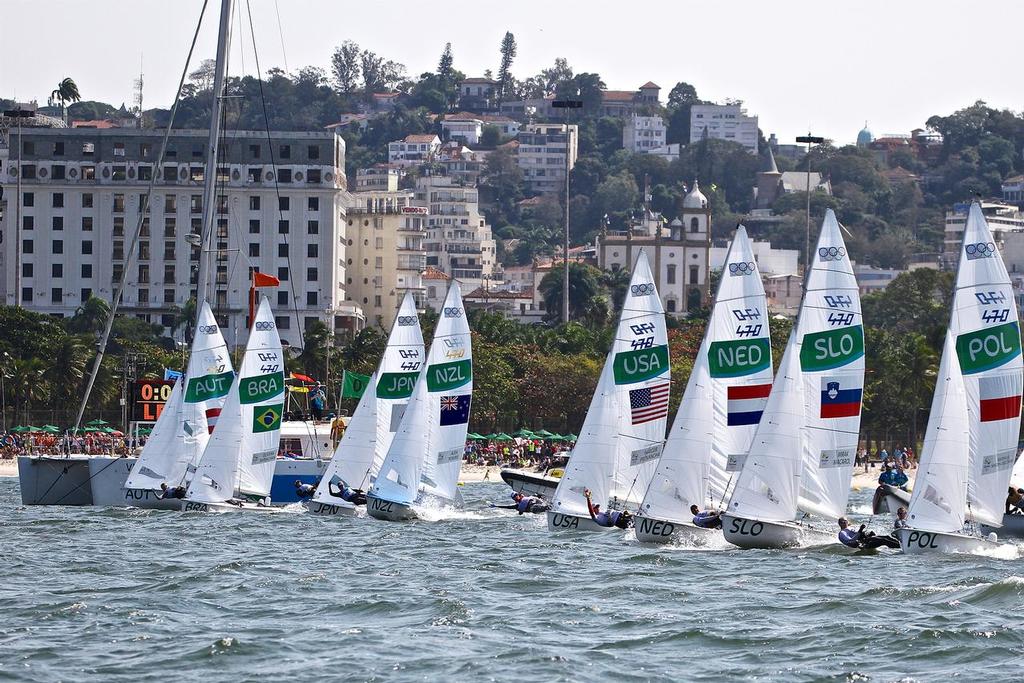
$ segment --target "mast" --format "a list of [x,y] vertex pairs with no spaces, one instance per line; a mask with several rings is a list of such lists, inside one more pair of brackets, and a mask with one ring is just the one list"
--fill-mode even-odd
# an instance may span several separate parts
[[199,262],[196,288],[195,325],[193,329],[198,329],[202,308],[201,303],[205,298],[209,275],[209,263],[207,252],[212,237],[216,211],[216,181],[218,140],[220,132],[221,106],[230,39],[233,0],[222,0],[219,28],[208,140],[203,201],[204,216],[200,240]]

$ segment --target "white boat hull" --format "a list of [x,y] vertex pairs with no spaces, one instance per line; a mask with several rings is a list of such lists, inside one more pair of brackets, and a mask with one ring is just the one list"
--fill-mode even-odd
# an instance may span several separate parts
[[718,529],[703,528],[687,522],[674,522],[646,517],[638,515],[635,520],[634,530],[637,540],[644,543],[675,544],[680,544],[702,546],[707,544],[711,538],[720,533]]
[[227,512],[281,512],[283,508],[245,503],[241,505],[236,505],[228,503],[210,503],[186,500],[177,501],[179,508],[184,512],[220,513]]
[[1002,537],[1008,537],[1020,539],[1024,537],[1024,514],[1008,514],[1003,516],[1002,521],[1002,526],[998,528],[991,527],[987,525],[980,525],[983,533],[987,534],[993,532],[998,534]]
[[727,514],[723,514],[723,533],[726,541],[741,548],[752,549],[775,549],[788,548],[817,543],[824,544],[838,539],[825,532],[792,522],[773,522],[750,519]]
[[162,499],[157,491],[145,489],[127,489],[124,485],[132,467],[137,462],[137,458],[118,458],[110,456],[97,456],[89,459],[90,483],[93,505],[100,506],[127,506],[151,509],[178,510],[181,503],[180,499]]
[[872,513],[876,515],[885,513],[896,514],[897,510],[901,507],[907,508],[909,505],[911,493],[889,485],[882,484],[878,486],[873,497],[872,506]]
[[963,553],[972,553],[980,551],[990,551],[1005,545],[982,537],[964,534],[928,531],[908,528],[895,531],[903,552],[909,554],[944,553],[948,554]]
[[357,515],[357,507],[347,502],[342,501],[336,502],[324,501],[306,500],[302,504],[307,510],[311,514],[330,517],[333,516],[353,516]]
[[23,505],[93,505],[92,496],[89,480],[89,462],[92,457],[85,455],[71,455],[66,457],[48,456],[18,456],[19,483]]
[[376,519],[388,521],[406,521],[419,518],[415,511],[410,505],[386,500],[369,495],[367,497],[367,513]]
[[534,472],[519,470],[507,469],[501,471],[500,475],[503,481],[516,491],[528,496],[538,496],[548,500],[552,500],[560,480],[557,478]]
[[547,515],[548,531],[595,531],[599,532],[617,529],[617,527],[605,527],[598,524],[588,516],[586,517],[564,513],[555,512],[548,510]]

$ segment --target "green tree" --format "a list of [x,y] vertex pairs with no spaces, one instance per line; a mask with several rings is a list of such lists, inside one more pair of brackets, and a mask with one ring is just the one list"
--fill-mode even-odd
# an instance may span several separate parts
[[355,93],[359,87],[361,68],[360,60],[361,50],[357,43],[351,40],[347,40],[334,50],[331,60],[331,68],[335,87],[339,93],[346,95]]
[[110,307],[107,301],[96,296],[92,296],[77,308],[74,315],[67,322],[68,330],[74,333],[88,333],[99,334],[105,327],[106,321],[110,314]]
[[498,72],[498,81],[496,89],[496,97],[499,108],[504,99],[509,93],[513,78],[511,72],[511,67],[517,52],[517,45],[513,34],[507,31],[504,36],[500,48],[501,60]]
[[65,77],[51,93],[51,98],[59,102],[61,107],[62,118],[67,122],[66,103],[70,102],[74,103],[79,102],[81,98],[78,87],[74,80],[69,77]]
[[[570,315],[572,319],[582,319],[600,324],[604,322],[609,312],[607,296],[600,283],[601,271],[590,265],[579,263],[570,263],[569,272],[569,301]],[[560,264],[551,269],[542,279],[539,288],[544,301],[548,320],[560,320],[562,313],[562,306],[564,271],[564,266]]]

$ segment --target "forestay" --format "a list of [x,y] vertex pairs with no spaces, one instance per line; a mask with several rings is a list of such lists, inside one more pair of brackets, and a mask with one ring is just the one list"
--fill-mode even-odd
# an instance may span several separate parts
[[668,409],[670,382],[669,356],[664,311],[645,252],[641,251],[637,259],[624,302],[613,343],[580,435],[555,494],[554,510],[573,514],[588,514],[583,489],[590,488],[595,503],[615,508],[637,508],[650,482],[663,446]]
[[737,474],[749,448],[770,391],[773,377],[766,298],[758,269],[745,228],[738,226],[721,273],[714,306],[683,397],[664,449],[641,508],[644,515],[658,519],[682,521],[691,519],[689,506],[719,507],[727,500],[733,476]]
[[800,343],[800,362],[804,386],[805,416],[804,466],[799,504],[801,510],[833,520],[845,514],[858,442],[864,381],[864,333],[858,285],[835,214],[830,208],[826,213],[814,256],[799,317],[797,330]]
[[233,496],[236,490],[241,494],[262,497],[269,495],[280,438],[280,429],[284,406],[284,363],[280,339],[268,300],[264,297],[259,306],[236,380],[229,393],[215,430],[200,461],[196,475],[189,486],[187,499],[201,502],[222,502]]
[[162,482],[174,488],[187,482],[206,447],[233,381],[234,375],[226,344],[209,305],[203,301],[186,371],[175,387],[138,461],[133,468],[125,484],[125,488],[159,490]]

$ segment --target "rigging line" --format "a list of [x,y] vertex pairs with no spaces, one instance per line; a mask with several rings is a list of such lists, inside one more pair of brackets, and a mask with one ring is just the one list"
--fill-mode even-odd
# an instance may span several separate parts
[[279,35],[282,51],[282,55],[285,71],[288,71],[287,54],[286,56],[285,42],[283,36],[283,26],[281,21],[278,0],[275,0],[275,9],[277,17]]
[[[284,220],[281,205],[281,198],[277,167],[269,123],[269,116],[266,103],[261,70],[260,66],[251,10],[251,3],[247,0],[246,5],[250,27],[250,33],[252,37],[257,79],[270,157],[271,165],[274,169],[274,186],[277,203],[279,222]],[[288,249],[286,260],[288,264],[288,286],[292,301],[292,308],[295,314],[300,345],[304,350],[304,336],[298,310],[293,276],[294,274],[291,261],[291,253],[288,236],[289,232],[280,233]]]
[[173,103],[158,158],[152,172],[144,206],[139,206],[139,216],[126,258],[118,288],[114,294],[102,337],[97,349],[97,353],[75,422],[74,433],[78,432],[83,415],[100,368],[112,327],[115,315],[121,301],[128,277],[131,258],[137,245],[144,219],[148,216],[153,193],[158,175],[161,173],[175,116],[180,102],[182,89],[187,75],[207,6],[209,0],[204,0]]

